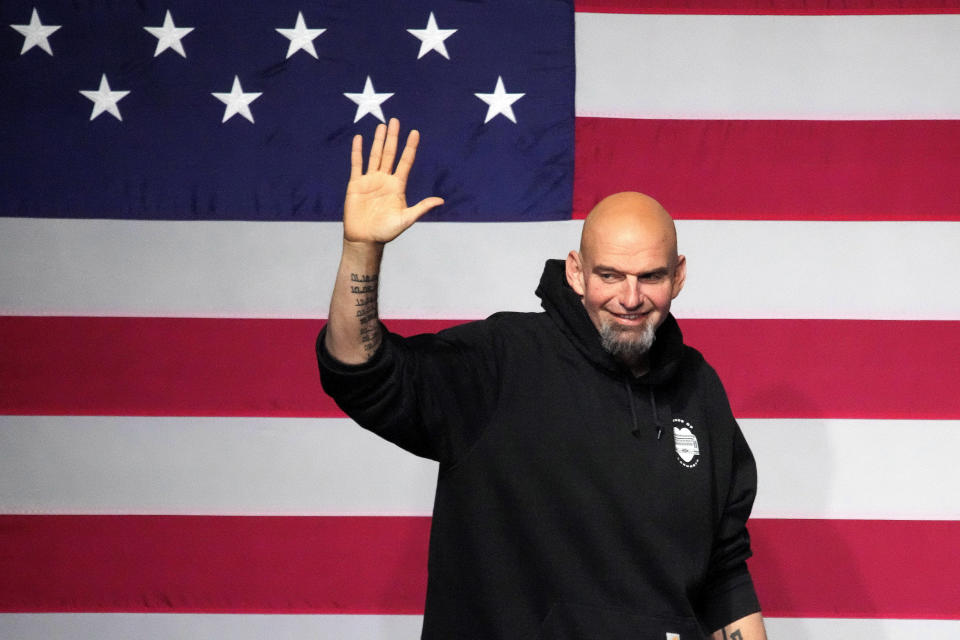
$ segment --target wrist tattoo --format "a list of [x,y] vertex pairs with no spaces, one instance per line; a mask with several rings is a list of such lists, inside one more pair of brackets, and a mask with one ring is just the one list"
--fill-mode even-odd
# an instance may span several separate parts
[[356,309],[355,315],[360,325],[359,334],[361,343],[366,353],[371,354],[377,350],[381,341],[381,333],[378,321],[378,300],[377,296],[378,282],[378,274],[366,274],[350,273],[350,280],[354,283],[364,283],[350,286],[350,291],[354,296],[354,302]]

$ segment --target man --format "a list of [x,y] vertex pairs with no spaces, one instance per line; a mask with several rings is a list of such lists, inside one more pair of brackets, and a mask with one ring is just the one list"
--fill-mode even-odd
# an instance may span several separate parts
[[377,288],[383,247],[443,200],[429,197],[407,208],[404,185],[414,160],[419,134],[412,130],[394,172],[400,124],[378,126],[365,173],[359,135],[353,141],[350,178],[345,202],[343,252],[326,325],[316,347],[325,390],[360,424],[411,452],[440,461],[432,525],[423,639],[703,639],[765,640],[762,618],[745,560],[751,553],[745,524],[755,495],[755,465],[715,373],[696,351],[683,345],[680,330],[668,310],[685,282],[686,259],[678,254],[673,221],[657,202],[638,193],[618,194],[602,201],[585,220],[580,250],[547,263],[538,290],[544,313],[504,313],[434,334],[403,339],[386,331],[377,317]]

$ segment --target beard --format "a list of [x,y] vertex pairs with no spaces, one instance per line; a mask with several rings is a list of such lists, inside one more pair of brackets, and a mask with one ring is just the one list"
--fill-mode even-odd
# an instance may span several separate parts
[[610,322],[604,322],[599,330],[601,345],[603,349],[619,360],[626,362],[633,362],[639,359],[647,353],[655,341],[655,327],[650,323],[646,323],[640,327],[639,331],[633,330],[627,330]]

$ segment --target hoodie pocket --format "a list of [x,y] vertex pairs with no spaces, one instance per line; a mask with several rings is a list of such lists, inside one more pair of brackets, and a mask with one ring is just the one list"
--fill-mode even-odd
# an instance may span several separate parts
[[705,638],[696,620],[691,617],[666,617],[645,615],[631,609],[564,603],[554,603],[541,625],[537,640],[701,640]]

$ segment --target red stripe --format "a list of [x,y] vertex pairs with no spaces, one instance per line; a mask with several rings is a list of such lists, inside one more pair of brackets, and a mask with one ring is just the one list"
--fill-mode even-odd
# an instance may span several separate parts
[[739,14],[762,15],[813,15],[900,14],[960,13],[960,0],[661,0],[575,0],[575,10],[580,12],[647,14]]
[[754,554],[751,569],[765,615],[773,617],[807,617],[960,619],[960,522],[931,521],[785,520],[752,520],[750,527]]
[[718,372],[726,388],[736,416],[746,418],[960,419],[960,394],[956,385],[960,350],[960,321],[770,320],[685,320],[680,321],[686,342],[697,347]]
[[[81,317],[0,317],[0,390],[0,414],[49,415],[239,416],[342,416],[336,405],[321,391],[313,345],[323,321],[305,320]],[[424,320],[391,322],[405,334],[438,330],[456,323]]]
[[[12,317],[0,317],[0,413],[20,415],[296,416],[342,416],[332,401],[321,392],[313,351],[314,337],[322,322],[308,320],[58,317]],[[957,355],[960,351],[960,321],[728,320],[682,320],[687,342],[698,347],[721,375],[738,417],[960,419],[960,395],[956,388]],[[436,330],[455,321],[391,321],[387,323],[402,335]]]
[[422,613],[425,585],[429,518],[325,517],[121,516],[6,516],[0,516],[0,611],[36,612],[71,611],[109,612]]
[[[0,611],[350,613],[421,614],[425,589],[429,519],[420,517],[227,517],[205,516],[13,516],[0,516]],[[756,520],[750,523],[755,553],[751,568],[766,615],[782,617],[839,617],[960,618],[960,553],[960,522],[793,520]]]
[[577,117],[576,124],[574,217],[583,217],[604,195],[627,190],[641,191],[658,198],[677,218],[802,220],[960,220],[960,120],[839,121],[697,120],[648,120]]

